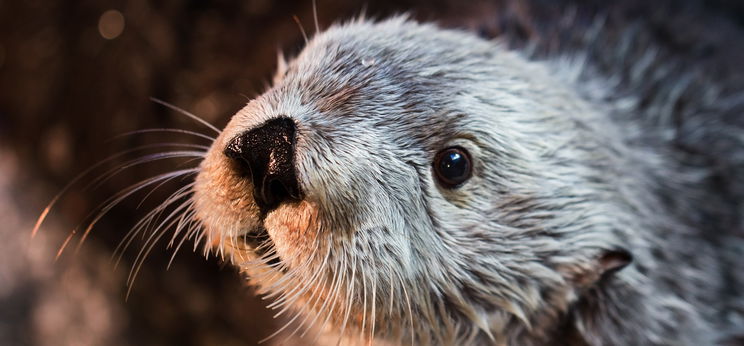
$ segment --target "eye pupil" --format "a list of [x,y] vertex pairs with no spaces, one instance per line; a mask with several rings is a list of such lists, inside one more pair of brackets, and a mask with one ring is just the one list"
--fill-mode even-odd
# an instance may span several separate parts
[[463,148],[453,147],[441,151],[437,156],[434,163],[435,172],[438,179],[445,187],[452,188],[456,187],[470,178],[471,172],[471,165],[470,158]]
[[456,178],[460,176],[464,175],[467,165],[461,154],[457,152],[447,152],[441,160],[440,169],[443,175],[450,178]]

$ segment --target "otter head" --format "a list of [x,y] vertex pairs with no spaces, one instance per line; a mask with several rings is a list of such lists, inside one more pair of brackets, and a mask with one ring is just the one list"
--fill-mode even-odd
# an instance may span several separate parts
[[203,161],[196,185],[195,206],[210,244],[226,252],[253,284],[301,314],[298,322],[364,338],[445,344],[482,340],[508,343],[526,335],[540,339],[557,325],[581,294],[630,261],[612,226],[612,178],[590,166],[606,158],[597,138],[583,124],[593,117],[592,109],[543,65],[531,63],[493,43],[465,34],[397,18],[377,23],[361,21],[335,26],[312,39],[297,57],[281,68],[272,88],[234,115]]

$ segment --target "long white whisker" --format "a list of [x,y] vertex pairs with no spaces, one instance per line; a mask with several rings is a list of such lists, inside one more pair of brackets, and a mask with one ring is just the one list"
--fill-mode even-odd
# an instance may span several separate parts
[[53,207],[59,200],[73,186],[91,173],[96,169],[104,165],[105,164],[130,153],[150,148],[161,147],[168,145],[172,145],[174,143],[157,143],[153,144],[145,145],[123,151],[119,153],[112,155],[109,157],[96,163],[76,176],[55,195],[39,216],[31,233],[32,238],[37,234],[44,221]]
[[353,301],[355,288],[356,278],[357,260],[357,256],[352,255],[352,273],[349,279],[350,283],[350,291],[347,295],[345,310],[345,315],[342,323],[342,327],[337,345],[339,345],[343,337],[348,323],[348,319],[353,306]]
[[[144,196],[140,202],[136,207],[138,209],[142,206],[147,198],[151,196],[154,192],[167,183],[173,179],[169,179],[164,181],[163,181],[153,188]],[[197,158],[191,159],[177,166],[182,166],[194,160],[201,160],[204,158],[201,157]],[[185,175],[181,177],[186,177],[186,175]],[[174,179],[176,178],[178,177],[174,177]],[[193,185],[193,182],[192,184],[189,185]]]
[[369,342],[370,346],[374,338],[375,333],[376,319],[376,297],[377,281],[377,277],[375,277],[372,281],[372,304],[371,319],[372,323],[370,333]]
[[[301,316],[298,312],[294,317],[283,326],[279,329],[267,337],[258,342],[262,343],[274,337],[290,326],[295,320]],[[316,271],[310,280],[306,281],[305,287],[308,287],[313,284],[314,279],[321,271]],[[274,315],[274,318],[278,317],[287,310],[290,306],[294,299],[292,298],[282,311]],[[305,291],[304,289],[298,291],[295,295],[296,296],[301,293]]]
[[[132,227],[122,239],[117,246],[112,254],[112,258],[117,258],[114,265],[115,269],[118,265],[124,252],[139,231],[139,229],[149,224],[154,216],[164,204],[162,202],[160,206],[155,208],[149,212]],[[152,178],[147,181],[141,183],[142,185],[138,190],[148,185],[154,184],[164,179],[167,180],[171,180],[183,175],[196,173],[198,170],[195,169],[191,170],[185,170],[179,174],[165,174],[158,177]],[[116,201],[117,205],[122,200],[126,198],[133,193],[137,191],[136,190],[121,196],[120,200]],[[186,185],[191,187],[193,183]]]
[[362,323],[360,333],[360,339],[363,340],[364,338],[364,331],[366,326],[367,306],[367,295],[366,274],[364,270],[364,265],[361,263],[360,268],[361,275],[363,294],[362,292],[363,300],[362,319]]
[[304,39],[304,42],[307,43],[308,41],[308,37],[299,19],[296,15],[293,15],[292,17],[295,22],[298,26]]
[[171,265],[178,252],[186,240],[190,238],[190,234],[196,230],[198,230],[201,228],[201,224],[191,216],[191,220],[189,221],[189,225],[187,231],[182,235],[181,239],[175,248],[170,258],[167,267],[169,269]]
[[[294,268],[289,272],[285,274],[285,277],[272,284],[265,289],[269,291],[273,290],[278,291],[282,290],[278,287],[284,285],[284,283],[290,280],[294,274],[303,271],[313,262],[314,258],[311,256],[306,259],[301,265]],[[277,304],[277,301],[271,305],[266,308],[271,308]],[[312,281],[317,274],[316,272],[309,281]],[[316,248],[318,246],[316,242]]]
[[315,29],[315,35],[319,34],[320,33],[318,17],[316,0],[312,0],[313,17],[314,21]]
[[[301,323],[287,338],[288,339],[295,335],[300,329],[304,325],[309,330],[320,315],[317,310],[317,306],[320,302],[322,297],[321,290],[325,290],[328,279],[328,275],[323,275],[323,278],[319,285],[317,286],[318,288],[312,295],[308,302],[308,306],[312,301],[312,307],[309,309],[305,309],[309,312],[312,312],[314,316],[311,324],[307,324],[310,314],[308,313]],[[330,252],[330,245],[323,260],[320,266],[317,270],[322,273],[325,273],[325,269]]]
[[[140,229],[147,230],[151,225],[168,206],[173,203],[176,199],[188,194],[187,190],[191,189],[196,184],[193,182],[183,186],[173,193],[156,207],[149,212],[129,230],[134,233],[130,236],[134,237],[140,232]],[[143,232],[143,240],[147,231]],[[178,177],[174,177],[168,180],[176,179]],[[129,232],[125,238],[130,237]]]
[[145,129],[126,132],[115,136],[112,138],[113,140],[133,135],[147,133],[157,133],[166,132],[175,133],[186,134],[198,137],[214,142],[215,138],[198,132],[180,129],[164,128],[148,128],[150,129]]
[[214,131],[216,133],[220,135],[221,131],[206,121],[195,115],[185,110],[174,105],[159,99],[152,97],[149,99],[154,102],[164,106],[182,114],[198,122]]
[[188,227],[189,222],[193,221],[193,217],[195,214],[195,209],[191,208],[190,210],[184,213],[180,219],[175,231],[168,244],[168,248],[173,247],[174,244],[177,237],[184,229]]
[[195,169],[186,169],[163,174],[153,177],[132,185],[105,201],[105,205],[98,211],[98,215],[90,222],[82,236],[78,246],[78,249],[85,240],[97,222],[113,208],[126,198],[145,187],[157,183],[162,180],[171,178],[186,174],[195,173],[199,170]]
[[415,332],[413,316],[411,302],[410,303],[410,298],[402,278],[399,274],[396,273],[398,277],[406,302],[408,309],[409,320],[410,324],[411,344],[415,344]]
[[[333,294],[333,290],[338,277],[336,270],[333,273],[333,278],[330,284],[328,294],[329,292],[329,296],[325,299],[323,303],[319,309],[315,309],[315,306],[313,306],[313,309],[316,313],[312,320],[308,326],[307,330],[303,331],[300,336],[301,338],[304,337],[307,332],[312,329],[328,303],[331,299],[330,298]],[[327,260],[330,254],[331,247],[329,244],[327,253],[326,258],[323,265],[321,265],[321,271],[325,271],[325,267],[328,265]],[[325,290],[325,285],[323,287]]]
[[[128,289],[127,296],[132,289],[134,282],[134,280],[139,272],[147,256],[160,239],[170,227],[174,225],[179,220],[172,217],[180,211],[191,206],[193,202],[188,200],[178,207],[158,225],[148,238],[141,249],[138,253],[132,268],[128,280]],[[184,195],[175,200],[189,196],[189,195]],[[171,223],[165,225],[165,223],[172,219]]]
[[170,205],[179,199],[186,196],[190,193],[189,189],[193,188],[194,182],[180,188],[172,194],[163,202],[158,206],[154,208],[149,212],[129,230],[125,236],[120,242],[114,252],[114,257],[118,253],[118,257],[115,263],[115,267],[117,267],[124,253],[136,236],[138,234],[149,227],[156,217]]
[[[274,315],[275,318],[279,316],[287,310],[295,300],[307,291],[307,289],[313,285],[315,280],[320,273],[320,271],[316,271],[311,277],[304,285],[297,285],[294,289],[287,292],[288,296],[290,294],[292,295],[282,299],[287,302],[284,307],[281,311]],[[312,260],[308,260],[308,263],[312,262]],[[275,301],[273,305],[277,306]],[[293,291],[297,291],[293,293]]]
[[[342,255],[340,266],[338,262],[334,263],[334,268],[333,268],[335,287],[332,288],[333,290],[330,297],[324,304],[319,312],[321,314],[327,302],[331,302],[330,308],[319,330],[311,344],[315,344],[329,321],[337,305],[336,301],[340,292],[341,284],[345,280],[346,274],[346,270],[340,270],[340,268],[347,268],[346,257]],[[304,336],[304,332],[301,336]],[[328,244],[332,243],[332,241]]]
[[194,151],[170,151],[168,152],[164,152],[149,154],[139,158],[130,160],[108,170],[103,174],[89,183],[86,187],[86,189],[90,188],[95,189],[109,179],[110,179],[123,171],[134,166],[155,161],[174,158],[184,158],[188,157],[197,158],[204,158],[204,152]]

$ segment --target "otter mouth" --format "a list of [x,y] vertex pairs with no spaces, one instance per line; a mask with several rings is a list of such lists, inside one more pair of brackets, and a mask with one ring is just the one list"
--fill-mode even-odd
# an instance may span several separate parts
[[262,225],[246,233],[239,236],[239,239],[243,241],[249,247],[261,255],[265,253],[265,246],[261,246],[272,241],[267,231],[263,225]]
[[267,257],[271,258],[266,262],[270,265],[274,265],[279,264],[280,260],[275,254],[273,241],[265,227],[262,224],[254,229],[238,237],[241,241],[260,257]]
[[233,236],[235,243],[240,245],[238,250],[253,258],[255,264],[266,265],[278,269],[302,265],[302,259],[313,256],[315,249],[319,246],[318,237],[319,223],[317,206],[311,202],[301,201],[296,203],[284,203],[274,210],[268,213],[259,213],[250,226],[244,227],[241,233]]

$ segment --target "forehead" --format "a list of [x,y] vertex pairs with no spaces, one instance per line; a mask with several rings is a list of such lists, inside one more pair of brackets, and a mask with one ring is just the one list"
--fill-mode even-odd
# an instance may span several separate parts
[[453,31],[442,30],[430,25],[423,25],[398,18],[376,23],[359,21],[332,27],[311,40],[299,56],[290,63],[283,84],[311,94],[331,90],[334,95],[338,91],[353,92],[364,88],[385,93],[394,93],[399,90],[385,88],[413,89],[424,84],[432,91],[445,86],[451,88],[458,85],[455,81],[470,78],[465,71],[493,55],[493,46],[487,42],[467,34]]
[[[426,102],[423,98],[423,81],[420,75],[421,66],[425,66],[426,47],[420,46],[405,48],[401,39],[401,34],[412,35],[409,31],[421,29],[408,23],[389,23],[383,24],[356,23],[333,27],[310,41],[298,57],[291,61],[285,74],[266,97],[270,104],[290,103],[300,106],[311,106],[321,113],[337,116],[343,115],[350,116],[384,108],[410,108],[419,103]],[[437,86],[442,82],[442,78],[426,80],[429,95],[436,94]]]
[[416,24],[399,18],[378,23],[358,22],[333,27],[311,40],[306,47],[288,66],[286,73],[270,91],[262,96],[260,102],[268,116],[288,116],[297,119],[299,124],[327,133],[335,132],[350,133],[349,129],[371,133],[376,132],[383,139],[406,140],[417,138],[428,141],[451,138],[457,129],[478,120],[464,111],[469,92],[474,86],[493,75],[490,63],[500,60],[499,49],[493,44],[463,33],[438,29],[432,26]]
[[[392,19],[380,23],[362,22],[354,22],[334,26],[312,39],[294,62],[292,67],[304,72],[313,72],[320,71],[328,73],[342,72],[346,75],[351,71],[363,71],[358,67],[404,65],[413,60],[423,64],[428,54],[431,42],[438,33],[436,29],[400,20]],[[428,40],[424,38],[426,31],[430,31]]]

